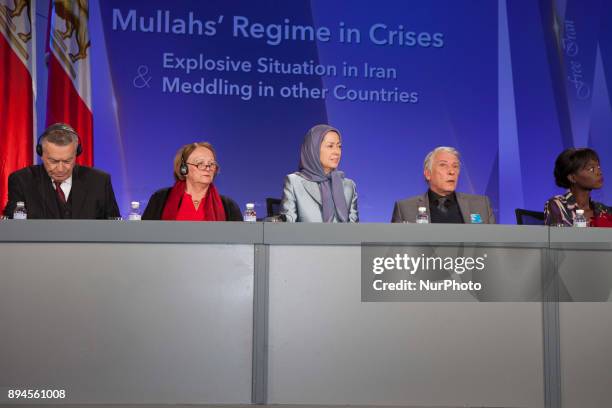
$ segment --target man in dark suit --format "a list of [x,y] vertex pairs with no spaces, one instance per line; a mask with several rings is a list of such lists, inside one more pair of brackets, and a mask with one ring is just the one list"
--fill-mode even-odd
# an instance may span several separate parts
[[428,191],[424,194],[396,202],[393,211],[392,222],[415,222],[419,207],[424,207],[432,223],[484,223],[495,224],[495,218],[488,197],[484,196],[455,192],[460,170],[460,161],[458,151],[451,147],[438,147],[427,155],[424,161],[424,175],[429,185]]
[[4,210],[4,215],[12,218],[17,202],[24,202],[28,218],[51,219],[103,219],[120,216],[109,175],[97,169],[76,165],[76,158],[81,152],[79,138],[74,129],[62,122],[49,126],[40,137],[35,150],[41,157],[43,164],[26,167],[11,174],[8,179],[8,202]]

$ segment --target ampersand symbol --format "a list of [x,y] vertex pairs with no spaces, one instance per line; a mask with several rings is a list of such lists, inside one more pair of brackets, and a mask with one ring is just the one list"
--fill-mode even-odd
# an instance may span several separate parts
[[145,87],[150,87],[149,83],[151,82],[152,77],[148,75],[149,71],[149,69],[146,65],[142,65],[138,67],[137,72],[138,75],[134,78],[133,83],[134,87],[141,89]]

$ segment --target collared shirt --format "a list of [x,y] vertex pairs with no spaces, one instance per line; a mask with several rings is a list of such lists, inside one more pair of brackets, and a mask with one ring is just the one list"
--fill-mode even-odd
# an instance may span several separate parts
[[176,221],[202,221],[204,218],[204,207],[203,198],[196,210],[191,195],[186,192],[183,195],[176,217]]
[[442,196],[428,189],[428,194],[431,217],[431,223],[464,223],[464,220],[454,192],[447,196]]
[[[69,178],[63,181],[60,185],[60,187],[64,193],[65,199],[67,200],[69,199],[69,195],[71,191],[72,181],[72,176],[69,177]],[[54,180],[51,180],[54,191],[55,189],[55,185],[53,181]]]
[[[576,198],[569,189],[564,195],[558,195],[548,200],[545,204],[544,212],[546,225],[559,225],[572,226],[576,214],[576,210],[579,209]],[[590,200],[589,206],[593,211],[593,216],[595,217],[612,212],[612,209],[601,203]]]

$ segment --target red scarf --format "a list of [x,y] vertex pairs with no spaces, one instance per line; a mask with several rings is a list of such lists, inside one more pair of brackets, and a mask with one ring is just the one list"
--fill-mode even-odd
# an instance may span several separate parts
[[[204,217],[203,221],[227,221],[226,216],[221,197],[213,184],[210,185],[202,203],[204,207]],[[177,215],[186,186],[185,181],[177,181],[171,190],[165,203],[162,215],[162,220],[176,220]]]

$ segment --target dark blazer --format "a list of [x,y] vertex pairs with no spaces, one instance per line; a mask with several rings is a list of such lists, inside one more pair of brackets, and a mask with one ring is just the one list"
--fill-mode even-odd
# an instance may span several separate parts
[[[482,223],[487,224],[495,224],[495,217],[490,205],[488,197],[484,196],[455,192],[458,204],[465,223],[470,223],[471,218],[471,214],[481,214]],[[430,214],[428,193],[425,194],[398,201],[395,204],[392,217],[392,222],[396,223],[406,222],[415,223],[418,207],[427,207],[427,213]]]
[[[12,218],[17,202],[24,201],[29,219],[62,219],[57,197],[50,178],[42,165],[33,165],[12,173],[8,179],[8,202],[4,210],[4,215]],[[72,208],[71,219],[106,219],[110,217],[119,217],[120,213],[116,201],[111,182],[110,176],[106,173],[93,168],[76,165],[73,170],[72,177],[72,187],[68,198]]]
[[[154,193],[150,198],[141,220],[161,220],[164,207],[171,189],[170,187],[161,189]],[[226,215],[227,221],[243,221],[242,214],[238,205],[231,198],[221,195],[222,204]]]

